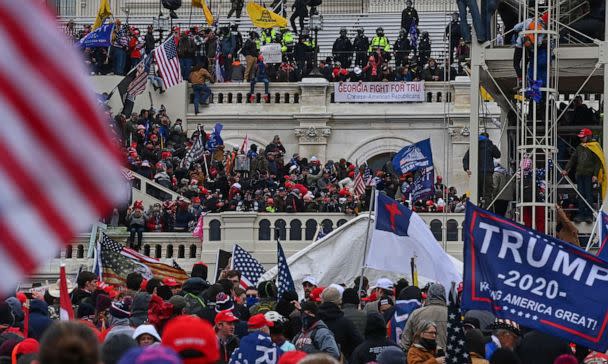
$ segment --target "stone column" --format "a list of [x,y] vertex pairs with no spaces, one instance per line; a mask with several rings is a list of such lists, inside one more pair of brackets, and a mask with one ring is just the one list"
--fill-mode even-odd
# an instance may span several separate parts
[[458,76],[454,81],[450,81],[454,90],[453,98],[454,110],[455,112],[468,111],[470,110],[470,102],[471,104],[470,92],[471,82],[469,77],[465,76]]
[[300,113],[297,117],[300,125],[294,129],[295,134],[299,139],[299,146],[298,151],[301,156],[309,159],[314,156],[325,162],[326,158],[326,152],[328,140],[331,134],[331,129],[327,124],[331,117],[327,110],[327,105],[329,101],[328,93],[329,83],[325,78],[305,78],[300,83],[301,90],[300,109]]

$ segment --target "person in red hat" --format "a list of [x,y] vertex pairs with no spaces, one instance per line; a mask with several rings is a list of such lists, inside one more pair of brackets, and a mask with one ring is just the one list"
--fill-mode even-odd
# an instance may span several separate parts
[[214,326],[220,349],[220,358],[218,363],[228,363],[233,352],[238,348],[240,341],[234,334],[235,328],[235,323],[240,320],[233,314],[231,310],[223,310],[218,313],[214,319],[215,327]]
[[[603,151],[597,142],[593,140],[593,133],[589,128],[585,128],[580,131],[578,135],[580,143],[572,154],[567,164],[563,170],[561,175],[565,176],[574,171],[577,186],[577,190],[580,195],[578,201],[578,212],[573,220],[576,224],[584,221],[587,223],[593,223],[593,216],[591,210],[588,205],[593,205],[593,184],[598,182],[598,177],[603,169],[603,155]],[[602,186],[602,195],[606,187]],[[605,175],[605,170],[602,174]]]
[[242,338],[238,347],[233,353],[230,360],[231,363],[255,363],[276,364],[282,354],[281,350],[272,340],[270,336],[270,328],[275,324],[271,321],[267,320],[264,314],[257,314],[250,317],[247,323],[249,334]]
[[176,279],[169,277],[167,277],[162,280],[162,281],[164,285],[170,287],[172,294],[175,295],[181,290],[181,284],[175,280]]
[[207,322],[195,316],[178,316],[168,322],[164,328],[162,336],[162,344],[176,351],[182,359],[184,364],[215,364],[220,358],[219,347],[213,327]]

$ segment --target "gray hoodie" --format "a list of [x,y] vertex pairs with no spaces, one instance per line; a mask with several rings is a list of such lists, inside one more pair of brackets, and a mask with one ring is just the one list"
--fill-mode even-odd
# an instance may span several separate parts
[[333,334],[322,320],[318,320],[309,330],[303,330],[294,338],[293,342],[297,350],[303,351],[309,354],[316,353],[326,353],[339,360],[341,355]]
[[438,348],[445,348],[447,340],[447,323],[448,315],[447,310],[445,289],[441,284],[435,283],[429,287],[427,301],[427,305],[413,311],[408,320],[402,335],[400,344],[404,349],[407,352],[413,341],[414,332],[422,320],[428,320],[434,322],[437,327],[437,344]]

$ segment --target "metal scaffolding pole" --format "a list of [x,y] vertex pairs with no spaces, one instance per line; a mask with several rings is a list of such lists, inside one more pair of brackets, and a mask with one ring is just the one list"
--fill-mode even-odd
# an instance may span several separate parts
[[[469,181],[470,201],[477,204],[479,200],[478,182],[479,170],[478,166],[479,154],[479,120],[480,86],[480,74],[482,62],[482,55],[483,49],[477,40],[477,34],[473,31],[471,51],[471,77],[470,100],[470,122],[469,126],[470,130],[469,143],[469,170],[471,171]],[[482,0],[477,0],[477,6],[480,7]]]

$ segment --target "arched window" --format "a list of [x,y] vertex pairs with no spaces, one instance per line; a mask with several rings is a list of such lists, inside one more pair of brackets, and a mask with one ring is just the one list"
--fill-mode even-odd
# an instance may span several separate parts
[[189,258],[194,259],[196,258],[197,252],[197,246],[195,244],[191,244],[189,248]]
[[317,228],[317,221],[313,219],[310,219],[306,221],[305,226],[305,240],[309,241],[313,239],[315,235]]
[[458,241],[458,223],[455,219],[451,219],[447,221],[446,225],[447,231],[446,233],[447,241]]
[[264,219],[259,222],[259,225],[258,240],[263,241],[268,241],[271,239],[270,226],[271,225],[269,220],[265,219]]
[[162,248],[160,244],[156,244],[155,247],[155,255],[154,253],[155,258],[160,259],[162,255]]
[[337,223],[337,227],[339,227],[346,223],[348,221],[345,219],[340,219]]
[[431,231],[437,241],[442,241],[442,222],[436,219],[431,221],[430,226]]
[[166,258],[173,258],[174,251],[173,250],[173,245],[168,245],[167,248],[166,254]]
[[321,222],[324,234],[327,234],[333,231],[333,223],[331,220],[327,219],[326,219]]
[[286,240],[286,224],[285,220],[281,219],[275,221],[275,239],[279,239],[283,241]]
[[80,244],[77,247],[77,258],[80,259],[84,258],[84,246]]
[[68,245],[66,248],[65,258],[67,259],[71,259],[73,254],[73,249],[72,245]]
[[182,259],[185,258],[185,249],[184,245],[179,245],[178,250],[178,259]]
[[219,220],[215,219],[209,222],[209,241],[221,241],[221,223]]
[[300,220],[296,219],[295,219],[290,222],[290,229],[289,240],[292,241],[298,241],[302,240],[302,224]]
[[144,246],[144,255],[149,256],[150,256],[150,249],[151,251],[150,245],[146,244]]

